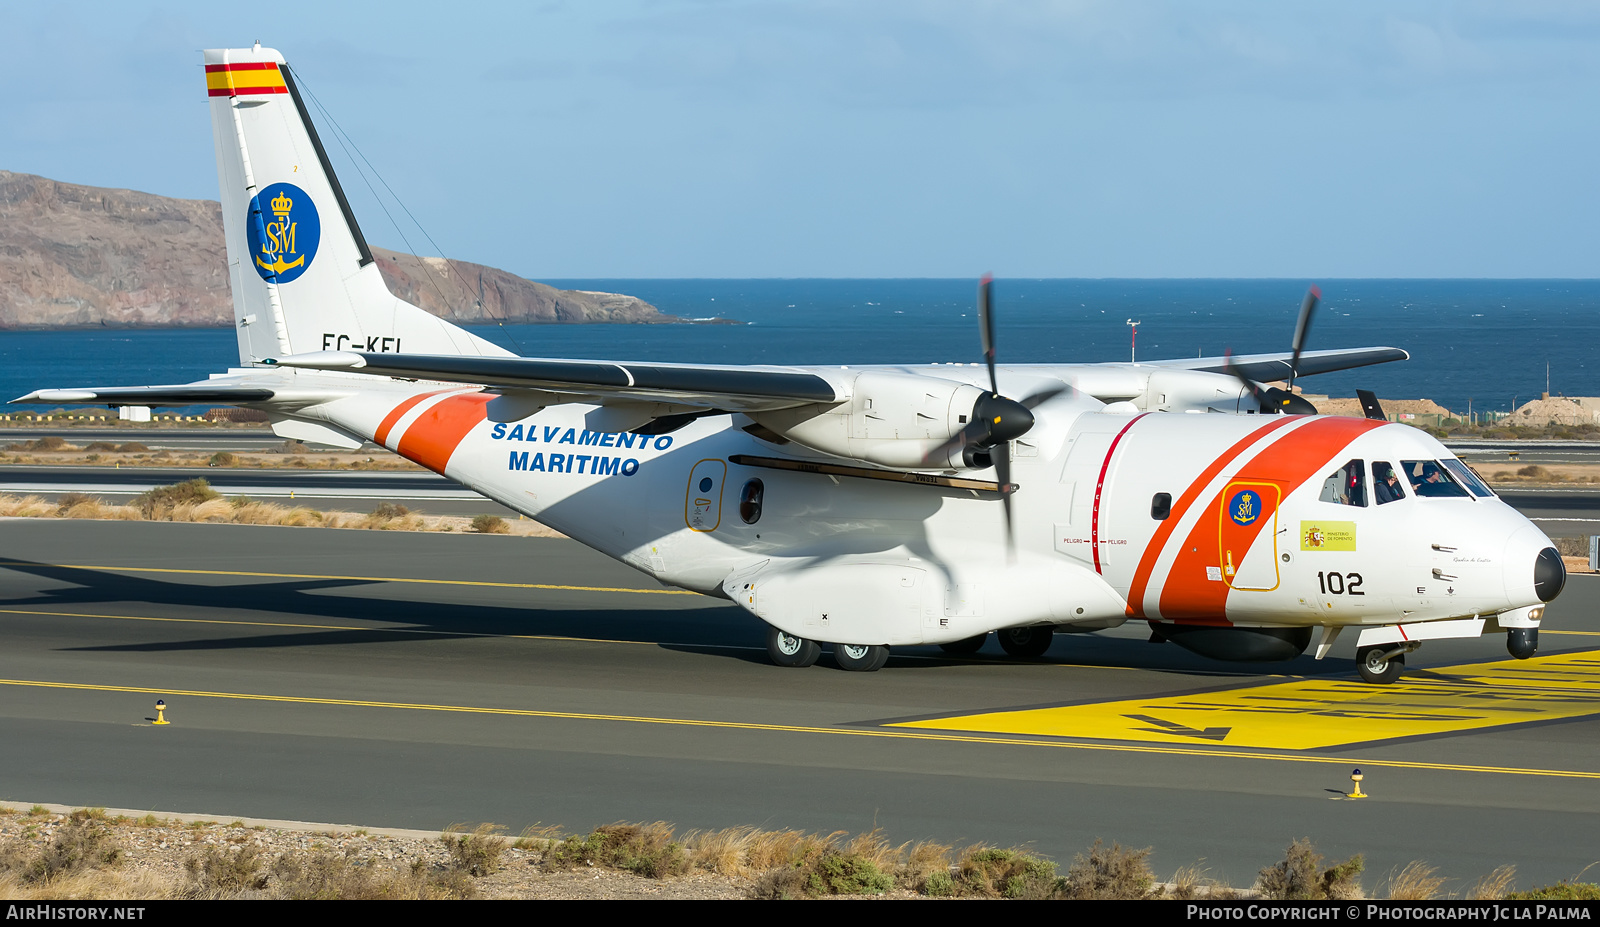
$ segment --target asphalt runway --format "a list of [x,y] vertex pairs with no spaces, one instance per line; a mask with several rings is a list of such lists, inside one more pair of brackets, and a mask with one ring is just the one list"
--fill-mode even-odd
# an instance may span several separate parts
[[[1025,844],[1065,862],[1098,838],[1153,850],[1162,877],[1198,861],[1215,878],[1246,885],[1296,837],[1309,836],[1329,858],[1365,853],[1369,891],[1414,858],[1439,867],[1454,892],[1505,862],[1517,865],[1521,887],[1572,877],[1600,857],[1600,577],[1575,576],[1548,612],[1537,660],[1509,663],[1499,637],[1426,644],[1396,687],[1359,686],[1347,640],[1328,659],[1253,667],[1213,662],[1147,639],[1141,628],[1060,637],[1042,661],[1008,660],[992,643],[973,659],[946,659],[934,648],[903,648],[876,674],[766,664],[760,623],[724,601],[678,592],[566,540],[179,524],[8,519],[0,529],[0,799],[425,829],[490,820],[516,831],[538,822],[582,829],[617,820],[669,820],[683,828],[749,825],[860,832],[879,826],[890,839]],[[1345,798],[1354,767],[1363,769],[1366,800]],[[152,726],[155,699],[166,700],[168,726]]]

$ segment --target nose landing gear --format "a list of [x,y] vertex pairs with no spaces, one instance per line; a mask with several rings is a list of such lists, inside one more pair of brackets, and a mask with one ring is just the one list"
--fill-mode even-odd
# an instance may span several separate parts
[[1390,684],[1398,679],[1404,668],[1404,654],[1414,651],[1421,645],[1417,642],[1408,642],[1398,645],[1380,645],[1360,648],[1357,653],[1357,669],[1362,679],[1369,684]]

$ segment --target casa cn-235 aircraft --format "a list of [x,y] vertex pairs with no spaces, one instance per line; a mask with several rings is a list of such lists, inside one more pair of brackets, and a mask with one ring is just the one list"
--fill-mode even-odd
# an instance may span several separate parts
[[[188,385],[37,390],[16,402],[164,406],[220,403],[265,411],[279,436],[351,448],[370,440],[671,585],[730,599],[766,623],[769,657],[780,666],[810,666],[828,643],[840,668],[876,671],[896,646],[937,645],[952,653],[974,652],[992,631],[1010,655],[1040,656],[1055,635],[1148,622],[1153,636],[1218,660],[1271,661],[1327,654],[1344,629],[1355,628],[1358,671],[1370,683],[1392,682],[1421,641],[1504,633],[1512,656],[1532,657],[1544,608],[1565,584],[1564,564],[1549,539],[1431,436],[1408,426],[1366,418],[1324,417],[1292,391],[1293,377],[1406,358],[1394,347],[1302,352],[1317,291],[1305,301],[1290,353],[1130,364],[996,365],[988,281],[979,289],[984,365],[793,367],[611,362],[520,357],[395,297],[386,289],[283,57],[262,46],[204,51],[241,366]],[[1262,385],[1288,377],[1289,390]]]

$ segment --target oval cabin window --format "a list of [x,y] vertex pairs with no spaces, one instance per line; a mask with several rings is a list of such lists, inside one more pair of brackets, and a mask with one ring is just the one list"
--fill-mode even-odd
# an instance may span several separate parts
[[740,494],[739,513],[742,520],[747,524],[755,524],[761,516],[763,503],[764,487],[761,479],[751,479],[744,486]]

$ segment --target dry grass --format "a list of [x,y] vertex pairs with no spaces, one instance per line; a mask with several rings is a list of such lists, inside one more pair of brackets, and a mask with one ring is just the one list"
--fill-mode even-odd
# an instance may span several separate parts
[[1437,868],[1427,865],[1424,861],[1417,860],[1409,863],[1401,871],[1390,878],[1387,888],[1387,897],[1392,900],[1405,900],[1414,901],[1435,899],[1446,878],[1437,875]]
[[1466,897],[1472,900],[1496,900],[1504,898],[1513,891],[1516,868],[1511,865],[1502,865],[1478,880],[1468,889]]
[[[66,493],[55,503],[35,495],[21,496],[0,493],[0,517],[55,517],[101,520],[158,521],[362,529],[469,533],[474,530],[471,518],[455,516],[429,516],[413,514],[396,504],[384,502],[373,513],[323,512],[303,506],[291,506],[239,497],[207,499],[202,496],[169,494],[139,499],[128,505],[111,504],[82,493]],[[501,521],[502,529],[488,532],[521,537],[559,537],[563,536],[533,520]]]

